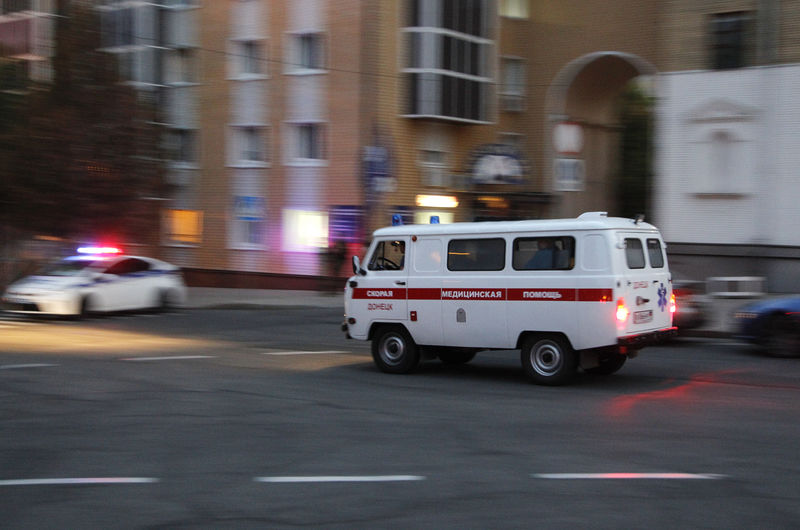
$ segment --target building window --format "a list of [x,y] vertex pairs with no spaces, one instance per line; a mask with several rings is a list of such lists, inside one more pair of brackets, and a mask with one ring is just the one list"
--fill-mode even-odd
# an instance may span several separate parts
[[265,198],[257,196],[236,196],[234,199],[233,210],[233,240],[235,246],[243,248],[263,248],[263,242],[265,219]]
[[23,11],[27,11],[31,10],[31,0],[6,0],[1,2],[0,3],[0,14],[6,14]]
[[234,43],[235,50],[234,54],[235,66],[235,73],[240,76],[245,75],[262,75],[266,73],[264,48],[265,48],[263,41],[253,40],[241,40]]
[[267,140],[267,128],[259,125],[233,126],[233,143],[234,163],[264,163],[268,162]]
[[292,72],[301,72],[309,70],[321,70],[326,67],[325,48],[325,43],[324,34],[315,32],[295,34],[291,36],[290,54],[288,69]]
[[165,65],[165,76],[167,84],[176,83],[193,83],[197,81],[196,70],[196,57],[195,50],[190,48],[179,48],[166,50]]
[[290,140],[291,144],[290,148],[291,158],[305,160],[321,160],[325,159],[325,125],[322,123],[295,123],[290,125]]
[[751,18],[748,12],[735,12],[713,15],[711,22],[711,41],[712,69],[732,69],[747,66],[748,29]]
[[446,177],[446,154],[442,151],[426,149],[420,151],[419,161],[421,168],[423,185],[438,187],[443,187],[447,186]]
[[180,209],[170,209],[165,212],[165,220],[164,224],[166,232],[166,237],[171,243],[180,244],[188,244],[193,245],[202,242],[203,216],[203,211]]
[[191,129],[175,129],[168,130],[166,141],[168,159],[175,163],[181,163],[192,164],[197,162],[197,151],[196,147],[197,139],[197,134],[195,130]]
[[408,22],[416,25],[406,29],[407,66],[404,70],[408,97],[406,113],[408,117],[425,118],[449,118],[474,122],[484,122],[488,120],[489,100],[493,93],[493,80],[490,65],[494,43],[489,37],[489,0],[456,1],[446,0],[436,3],[412,0]]
[[120,8],[111,9],[101,11],[102,41],[103,48],[112,48],[124,46],[129,46],[134,44],[134,33],[135,7],[122,7]]
[[501,101],[503,111],[519,112],[523,110],[524,105],[525,87],[525,78],[524,63],[522,59],[518,58],[505,57],[501,59],[502,76]]
[[529,0],[500,0],[500,16],[511,18],[525,19],[529,18]]

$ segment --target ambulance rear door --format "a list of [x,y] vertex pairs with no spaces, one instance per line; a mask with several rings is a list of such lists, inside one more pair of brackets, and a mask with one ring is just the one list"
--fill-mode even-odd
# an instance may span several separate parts
[[408,275],[406,257],[408,237],[384,237],[374,241],[364,267],[366,274],[356,277],[357,286],[352,289],[352,299],[348,315],[357,315],[359,323],[364,322],[364,333],[373,322],[404,322],[407,317],[407,279]]
[[[656,231],[643,231],[618,233],[618,246],[622,255],[622,275],[623,281],[617,297],[618,333],[620,337],[667,328],[673,324],[670,309],[671,288],[669,270],[667,264],[663,241]],[[625,301],[620,304],[620,298]]]

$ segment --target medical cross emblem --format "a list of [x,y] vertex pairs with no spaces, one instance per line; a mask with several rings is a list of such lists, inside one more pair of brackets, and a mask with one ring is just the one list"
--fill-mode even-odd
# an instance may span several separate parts
[[666,310],[667,304],[667,290],[662,282],[657,292],[658,294],[658,304],[662,312]]

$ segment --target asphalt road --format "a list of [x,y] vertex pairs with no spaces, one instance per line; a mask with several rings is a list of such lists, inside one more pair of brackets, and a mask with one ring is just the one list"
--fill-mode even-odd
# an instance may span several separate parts
[[581,375],[572,386],[552,388],[528,384],[521,371],[517,352],[484,352],[468,365],[452,367],[431,360],[410,376],[383,375],[373,367],[367,343],[346,340],[339,330],[339,310],[284,308],[263,310],[194,310],[162,315],[121,315],[84,321],[0,319],[0,526],[7,528],[575,528],[793,528],[800,524],[800,424],[800,360],[763,358],[738,342],[691,339],[645,350],[613,376]]

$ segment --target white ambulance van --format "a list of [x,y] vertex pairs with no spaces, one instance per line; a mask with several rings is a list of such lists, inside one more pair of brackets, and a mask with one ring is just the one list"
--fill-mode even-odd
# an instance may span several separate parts
[[377,230],[363,262],[353,257],[354,274],[345,286],[345,321],[342,327],[349,338],[372,341],[372,357],[380,371],[403,374],[414,370],[422,358],[438,358],[447,363],[467,363],[481,350],[520,349],[523,369],[536,384],[555,385],[568,383],[580,368],[591,373],[612,374],[642,347],[675,334],[671,316],[675,309],[664,243],[657,228],[640,220],[607,217],[606,212],[590,212],[573,219],[514,221],[394,226]]

